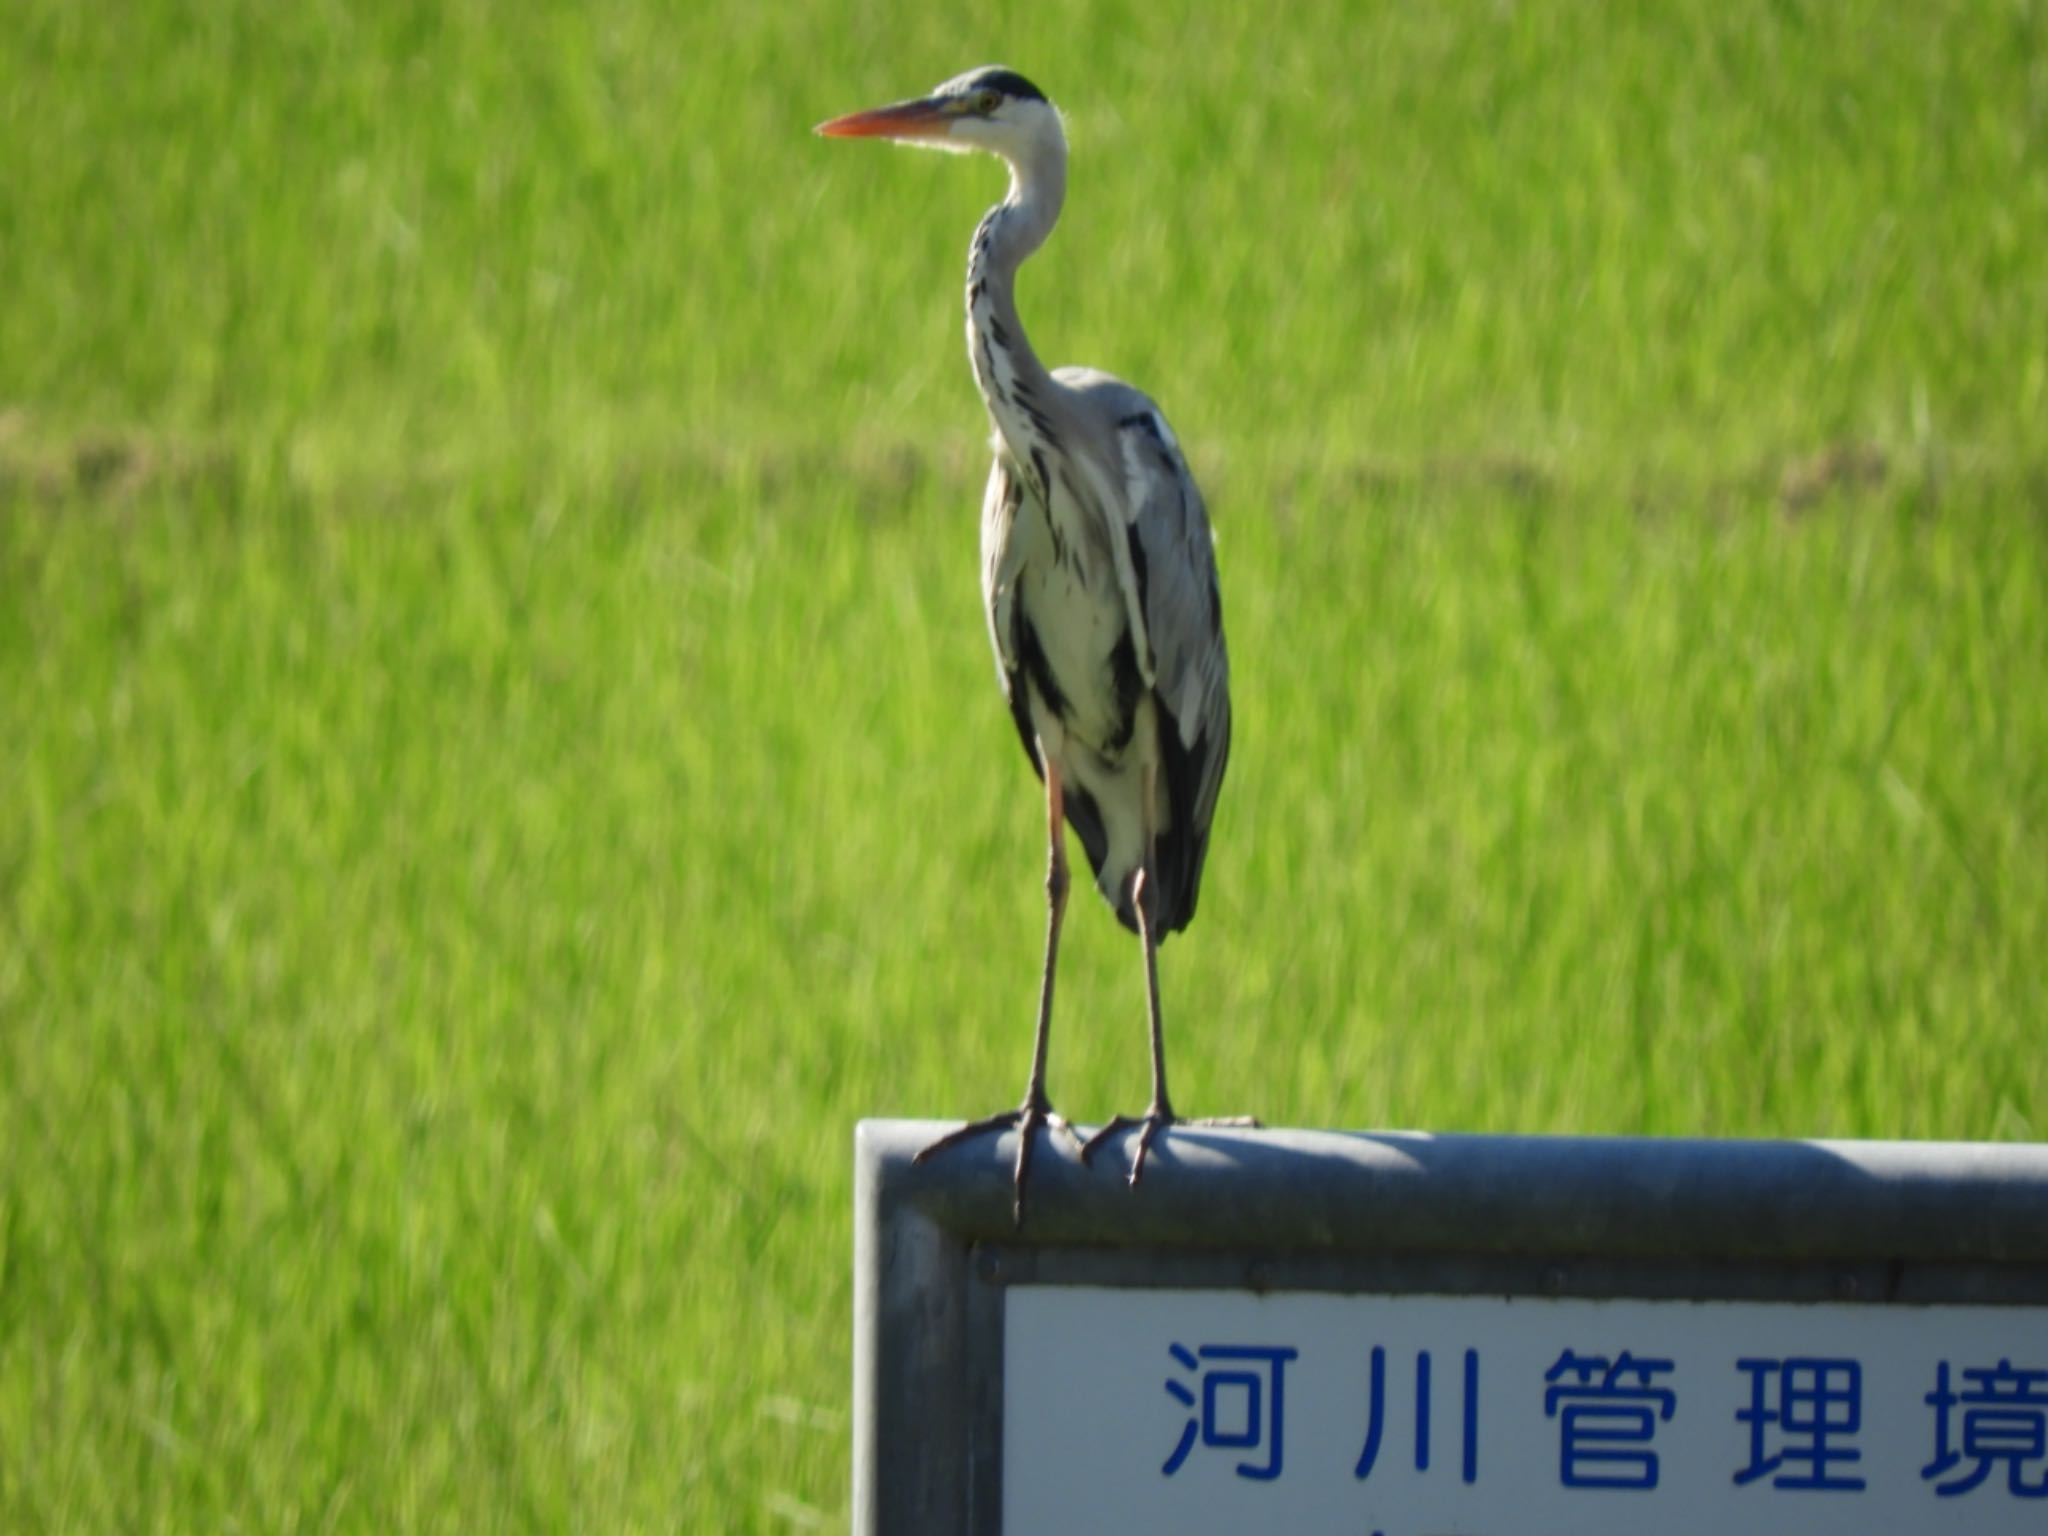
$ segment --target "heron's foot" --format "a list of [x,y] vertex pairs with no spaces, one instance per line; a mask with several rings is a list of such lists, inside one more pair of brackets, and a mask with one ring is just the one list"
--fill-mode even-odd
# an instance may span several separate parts
[[1041,1094],[1033,1094],[1015,1110],[998,1113],[970,1123],[933,1141],[914,1155],[912,1163],[921,1164],[952,1147],[986,1135],[1014,1129],[1019,1133],[1014,1175],[1013,1222],[1020,1230],[1024,1221],[1026,1184],[1038,1128],[1043,1127],[1055,1133],[1063,1133],[1085,1160],[1086,1150],[1077,1131],[1065,1117],[1055,1112]]
[[1141,1117],[1119,1115],[1104,1125],[1082,1145],[1081,1158],[1085,1166],[1103,1144],[1123,1131],[1136,1127],[1139,1131],[1127,1181],[1133,1187],[1139,1183],[1152,1142],[1161,1130],[1173,1125],[1218,1128],[1260,1128],[1260,1122],[1253,1116],[1215,1117],[1183,1117],[1174,1113],[1170,1106],[1156,1103]]

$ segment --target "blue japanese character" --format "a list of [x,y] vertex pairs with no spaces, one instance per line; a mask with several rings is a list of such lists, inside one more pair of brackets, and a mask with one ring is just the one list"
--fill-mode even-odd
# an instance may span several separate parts
[[[1175,1449],[1161,1468],[1163,1476],[1173,1476],[1190,1455],[1198,1436],[1204,1446],[1236,1450],[1268,1449],[1264,1466],[1242,1461],[1235,1468],[1240,1477],[1269,1481],[1280,1477],[1283,1463],[1284,1363],[1298,1357],[1293,1347],[1205,1345],[1192,1352],[1175,1342],[1169,1351],[1184,1370],[1199,1376],[1199,1410],[1192,1411]],[[1197,1393],[1179,1380],[1165,1381],[1166,1392],[1190,1410],[1196,1410]],[[1258,1369],[1203,1369],[1207,1361],[1257,1362]]]
[[[1779,1360],[1745,1358],[1737,1360],[1737,1368],[1750,1374],[1750,1403],[1734,1415],[1749,1426],[1749,1462],[1732,1476],[1736,1484],[1747,1484],[1775,1472],[1771,1486],[1783,1489],[1863,1490],[1864,1478],[1831,1473],[1832,1464],[1860,1461],[1861,1451],[1830,1442],[1855,1435],[1861,1423],[1861,1367],[1857,1360],[1798,1358]],[[1777,1450],[1766,1456],[1767,1427],[1777,1425]]]
[[[1384,1433],[1385,1349],[1374,1345],[1370,1357],[1368,1427],[1366,1440],[1354,1469],[1355,1478],[1367,1479],[1376,1464]],[[1477,1464],[1478,1353],[1469,1349],[1464,1352],[1463,1440],[1461,1470],[1465,1483],[1476,1482]],[[1430,1452],[1431,1352],[1423,1350],[1416,1355],[1415,1464],[1417,1471],[1428,1470]]]
[[1675,1410],[1675,1392],[1650,1384],[1653,1374],[1675,1370],[1671,1360],[1637,1358],[1625,1350],[1610,1363],[1606,1356],[1581,1356],[1567,1348],[1546,1374],[1545,1416],[1560,1418],[1560,1473],[1563,1486],[1632,1489],[1656,1488],[1660,1467],[1655,1451],[1645,1449],[1659,1419],[1669,1421]]
[[[1935,1459],[1921,1471],[1922,1481],[1932,1481],[1958,1468],[1966,1460],[1976,1461],[1973,1469],[1936,1484],[1937,1496],[1954,1498],[1983,1484],[1999,1461],[2006,1464],[2008,1492],[2019,1498],[2048,1498],[2048,1465],[2032,1480],[2022,1475],[2027,1464],[2048,1462],[2048,1369],[2014,1369],[2008,1359],[2001,1359],[1995,1369],[1965,1369],[1961,1375],[1977,1384],[1960,1392],[1950,1390],[1950,1362],[1939,1362],[1936,1389],[1923,1398],[1936,1411]],[[1961,1407],[1960,1448],[1952,1436],[1950,1415]]]

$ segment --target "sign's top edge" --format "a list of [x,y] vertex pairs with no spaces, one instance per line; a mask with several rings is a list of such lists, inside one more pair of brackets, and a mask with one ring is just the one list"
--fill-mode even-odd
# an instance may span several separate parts
[[[2048,1264],[2048,1145],[1956,1142],[1673,1139],[1174,1127],[1155,1143],[1141,1186],[1128,1188],[1114,1147],[1085,1169],[1062,1144],[1047,1140],[1032,1161],[1027,1241],[1122,1244],[1236,1244],[1346,1251],[1582,1252],[1640,1256],[1701,1254],[1763,1259],[1879,1259],[1919,1262]],[[960,1236],[1011,1239],[1010,1186],[1015,1136],[989,1136],[916,1166],[911,1158],[951,1125],[934,1121],[866,1120],[856,1128],[857,1177],[868,1198],[889,1206],[904,1201]]]

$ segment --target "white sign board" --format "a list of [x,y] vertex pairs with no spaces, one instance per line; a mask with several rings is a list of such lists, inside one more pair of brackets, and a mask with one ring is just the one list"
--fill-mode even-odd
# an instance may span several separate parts
[[1008,1289],[1004,1315],[1001,1508],[1004,1531],[1279,1532],[1360,1536],[1639,1536],[1644,1531],[1804,1535],[2048,1532],[2048,1310],[2014,1307],[1908,1306],[1199,1291],[1026,1284]]
[[949,1123],[867,1120],[856,1132],[852,1529],[856,1536],[1036,1536],[1046,1532],[1301,1533],[1305,1536],[1961,1536],[2048,1531],[2048,1144],[1669,1140],[1178,1128],[1160,1140],[1137,1190],[1114,1155],[1087,1164],[1049,1144],[1032,1164],[1028,1221],[1015,1220],[1014,1134],[918,1158]]

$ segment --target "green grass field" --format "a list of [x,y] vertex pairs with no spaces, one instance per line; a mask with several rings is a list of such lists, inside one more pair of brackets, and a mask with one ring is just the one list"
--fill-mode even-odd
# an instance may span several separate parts
[[[999,58],[1067,106],[1075,156],[1066,221],[1021,290],[1039,350],[1131,376],[1173,414],[1217,517],[1238,725],[1198,923],[1162,955],[1177,1099],[1282,1124],[1693,1135],[2039,1138],[2048,1126],[2048,9],[2036,1],[1298,6],[1227,13],[1048,0],[1000,27],[942,7],[494,6],[16,1],[0,43],[0,1528],[11,1531],[781,1531],[844,1525],[848,1432],[850,1132],[857,1116],[983,1113],[1022,1088],[1041,928],[1041,806],[992,680],[975,579],[985,427],[960,342],[959,272],[996,167],[812,139],[810,124]],[[1053,1047],[1054,1099],[1084,1121],[1142,1106],[1143,1024],[1136,948],[1089,896],[1074,907]]]

